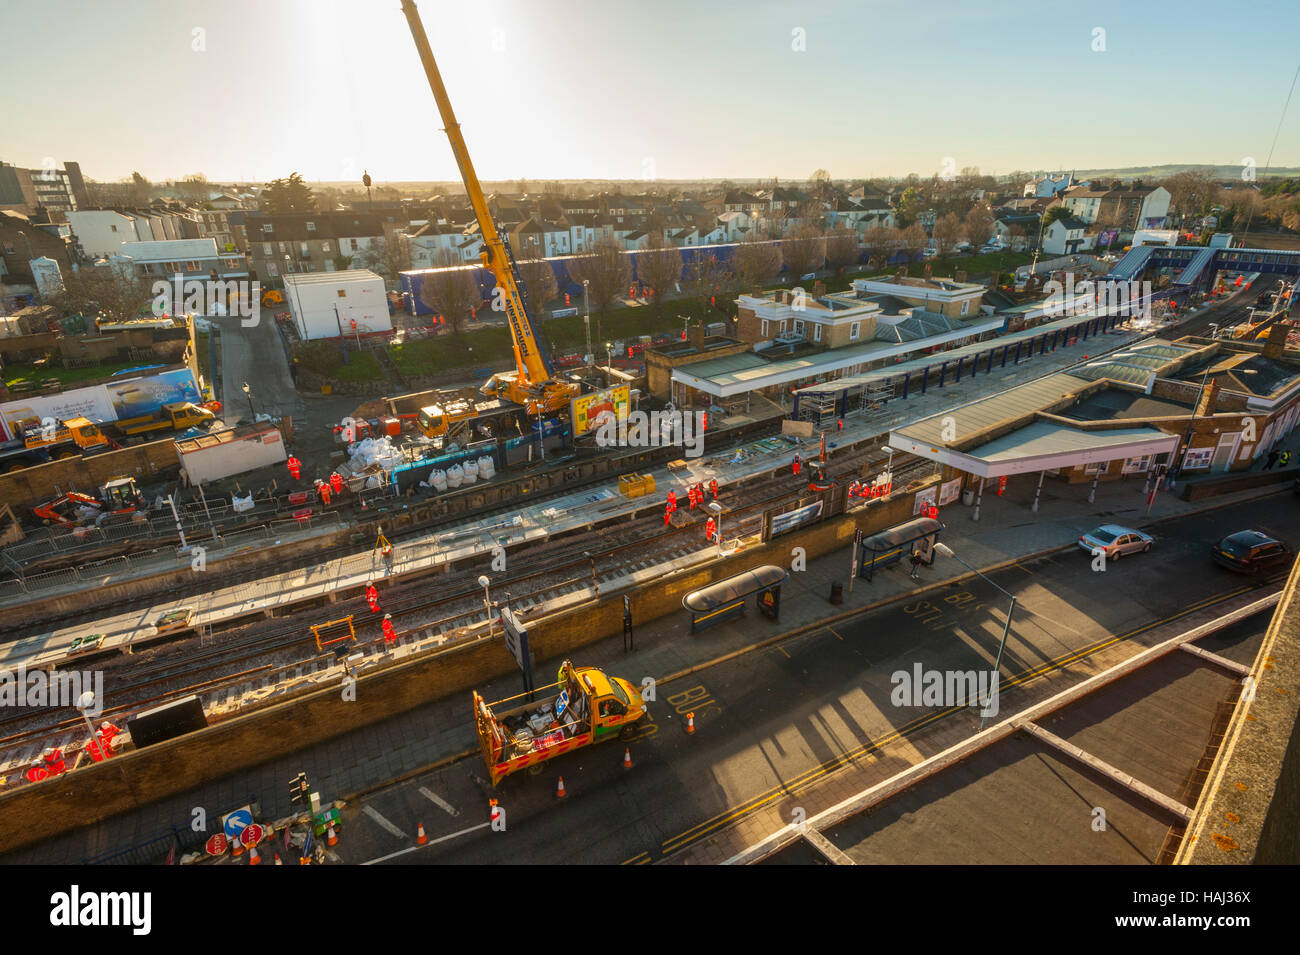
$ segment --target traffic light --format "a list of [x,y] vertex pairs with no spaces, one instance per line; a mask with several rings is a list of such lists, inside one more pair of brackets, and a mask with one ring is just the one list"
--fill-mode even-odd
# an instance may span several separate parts
[[306,773],[299,773],[297,777],[290,781],[291,805],[295,805],[301,802],[307,804],[310,791]]

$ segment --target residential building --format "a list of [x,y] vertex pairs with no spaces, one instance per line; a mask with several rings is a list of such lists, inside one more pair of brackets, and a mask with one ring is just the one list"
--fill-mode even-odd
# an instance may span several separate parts
[[208,238],[125,242],[120,251],[109,259],[120,268],[130,268],[137,278],[152,281],[162,279],[169,280],[179,275],[186,279],[208,279],[214,270],[221,279],[249,277],[247,258],[241,254],[218,250],[215,240]]
[[[384,238],[384,224],[380,216],[350,212],[324,212],[269,215],[258,213],[244,213],[242,227],[247,237],[250,266],[264,282],[292,273],[328,272],[343,268],[350,257],[370,251],[376,241]],[[236,224],[236,214],[231,215],[232,226]]]
[[1055,220],[1043,229],[1042,248],[1044,252],[1053,255],[1064,255],[1077,253],[1092,248],[1092,237],[1086,234],[1087,224],[1081,220],[1070,216]]
[[[12,294],[19,294],[21,289],[34,285],[36,281],[30,264],[33,259],[47,258],[55,260],[64,274],[70,271],[74,261],[70,233],[66,224],[45,224],[33,222],[28,216],[12,211],[0,211],[0,280]],[[20,294],[32,294],[28,290]]]
[[1050,174],[1037,177],[1025,185],[1023,191],[1023,196],[1033,198],[1045,198],[1059,195],[1074,184],[1073,174],[1060,173],[1055,175]]

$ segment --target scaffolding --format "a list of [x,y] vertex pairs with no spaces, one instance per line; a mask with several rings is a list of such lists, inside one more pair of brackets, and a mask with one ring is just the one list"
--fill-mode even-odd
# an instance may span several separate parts
[[887,380],[874,380],[866,385],[862,396],[861,411],[863,417],[876,418],[885,416],[887,403],[893,396],[893,387],[891,382]]
[[834,427],[837,417],[837,397],[833,391],[811,393],[800,401],[800,420],[811,421],[817,430],[827,430]]

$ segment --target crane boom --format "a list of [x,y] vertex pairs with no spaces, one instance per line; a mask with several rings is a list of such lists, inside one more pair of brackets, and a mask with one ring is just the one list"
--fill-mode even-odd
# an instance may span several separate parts
[[578,390],[575,386],[555,380],[553,365],[529,313],[525,290],[509,247],[496,228],[435,60],[414,0],[400,0],[406,17],[472,207],[481,231],[484,248],[480,256],[495,278],[506,313],[516,364],[516,375],[498,375],[493,379],[494,389],[489,391],[526,406],[530,413],[551,412],[563,409]]

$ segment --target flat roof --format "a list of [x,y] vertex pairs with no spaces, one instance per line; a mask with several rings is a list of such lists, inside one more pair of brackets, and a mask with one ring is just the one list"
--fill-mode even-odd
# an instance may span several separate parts
[[1081,421],[1092,421],[1139,418],[1189,416],[1193,410],[1193,403],[1154,397],[1143,393],[1112,387],[1091,395],[1075,406],[1056,412],[1060,416]]
[[293,273],[284,276],[285,285],[334,284],[352,281],[367,281],[371,280],[382,281],[381,277],[373,271],[362,269],[341,270],[343,271],[300,273]]
[[725,397],[832,372],[853,365],[910,353],[923,348],[997,329],[1004,323],[1000,317],[992,316],[980,321],[973,321],[959,329],[925,339],[900,343],[892,343],[875,340],[818,353],[809,357],[769,361],[754,351],[674,368],[672,374],[673,380],[716,396]]
[[943,438],[947,422],[951,421],[952,431],[959,439],[995,425],[1032,414],[1068,396],[1091,386],[1092,382],[1067,373],[1053,374],[921,420],[899,429],[897,433],[924,444],[945,446],[947,442]]

